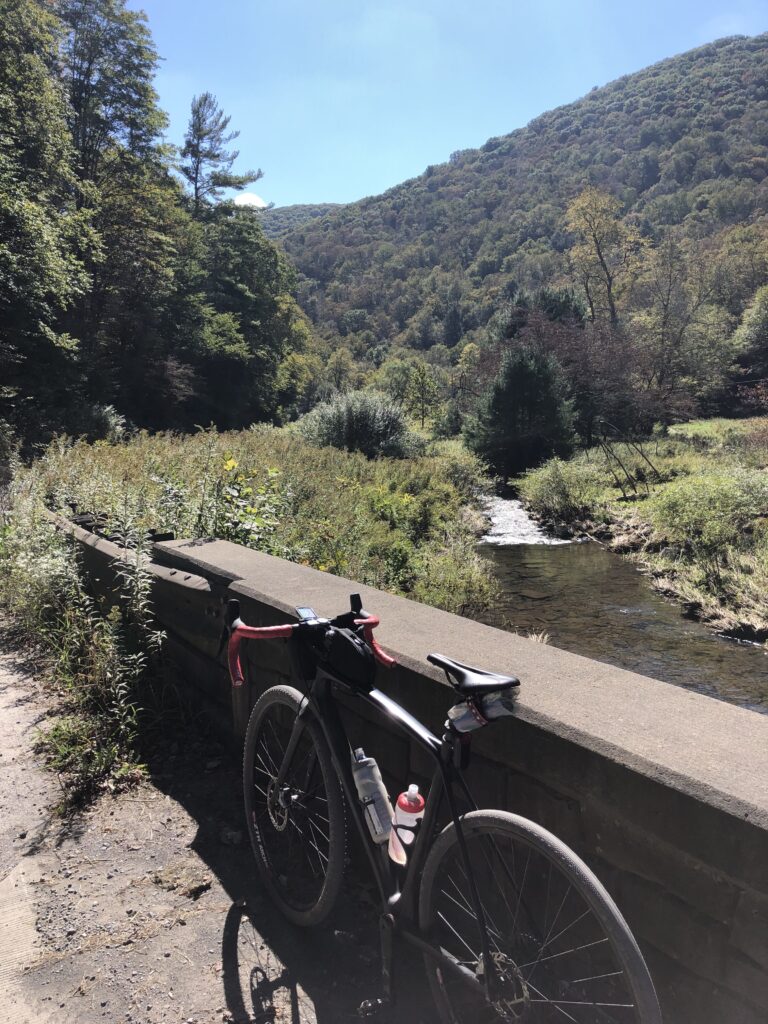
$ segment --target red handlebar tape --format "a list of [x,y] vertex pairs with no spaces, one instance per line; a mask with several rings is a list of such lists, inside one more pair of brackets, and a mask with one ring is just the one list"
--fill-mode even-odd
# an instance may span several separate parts
[[[253,627],[234,623],[228,646],[228,664],[233,687],[239,687],[245,682],[240,659],[240,646],[243,639],[259,640],[268,639],[289,638],[298,624],[289,624],[266,627]],[[355,626],[362,626],[366,642],[370,645],[377,660],[387,667],[393,667],[397,661],[385,653],[373,636],[373,631],[380,623],[379,617],[371,616],[370,618],[355,620]]]

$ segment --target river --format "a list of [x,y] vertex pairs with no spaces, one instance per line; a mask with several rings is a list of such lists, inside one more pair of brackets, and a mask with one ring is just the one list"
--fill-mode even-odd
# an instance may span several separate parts
[[764,648],[728,640],[711,632],[702,624],[684,619],[677,605],[662,598],[632,563],[592,542],[567,542],[548,537],[528,516],[518,500],[491,498],[487,509],[493,525],[478,547],[501,585],[502,601],[484,621],[523,633],[546,632],[554,646],[704,693],[764,713],[768,713],[768,653]]

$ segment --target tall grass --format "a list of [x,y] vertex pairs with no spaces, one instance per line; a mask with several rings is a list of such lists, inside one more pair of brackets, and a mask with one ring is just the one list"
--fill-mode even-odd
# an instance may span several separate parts
[[125,550],[125,560],[118,566],[122,595],[118,605],[101,605],[87,590],[74,547],[44,516],[40,484],[32,475],[11,485],[11,510],[0,531],[0,602],[11,619],[20,648],[38,650],[59,695],[59,713],[50,727],[41,732],[39,745],[49,765],[66,779],[66,804],[80,802],[106,785],[113,788],[138,777],[142,771],[138,755],[139,720],[149,682],[159,655],[162,636],[153,626],[149,596],[150,581],[139,548]]
[[[481,615],[497,596],[484,563],[475,552],[473,529],[465,512],[486,482],[479,462],[458,446],[445,441],[418,458],[369,460],[361,454],[314,446],[293,432],[259,428],[224,435],[212,430],[189,436],[139,434],[133,437],[93,443],[58,438],[32,466],[17,469],[7,492],[0,536],[0,601],[26,643],[33,639],[47,655],[63,702],[63,713],[41,742],[49,763],[68,780],[70,801],[135,777],[139,771],[140,728],[157,701],[155,688],[162,638],[152,623],[149,577],[142,564],[147,530],[169,530],[184,537],[219,537],[468,615]],[[49,523],[44,510],[98,514],[102,530],[121,543],[126,556],[119,567],[120,601],[102,605],[89,591],[73,545]]]
[[[458,598],[469,607],[480,607],[492,597],[479,557],[469,550],[471,531],[460,514],[486,483],[478,460],[454,445],[445,444],[418,458],[369,460],[361,454],[314,446],[295,434],[269,427],[234,433],[201,432],[193,436],[141,434],[121,444],[57,441],[27,473],[50,506],[58,510],[101,513],[109,529],[127,519],[138,529],[165,529],[187,537],[216,536],[405,595],[422,594],[425,565],[451,563],[464,591]],[[455,582],[428,588],[433,602],[441,607],[456,606]],[[468,559],[474,571],[465,572]]]

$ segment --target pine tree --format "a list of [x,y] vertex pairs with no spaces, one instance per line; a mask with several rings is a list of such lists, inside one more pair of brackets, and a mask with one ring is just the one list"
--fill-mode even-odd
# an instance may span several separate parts
[[519,345],[508,354],[494,383],[484,400],[476,417],[465,426],[465,437],[469,446],[504,477],[514,475],[554,454],[565,454],[570,444],[572,435],[570,403],[565,398],[561,371],[556,359],[533,346]]
[[239,131],[227,131],[231,118],[225,115],[218,105],[216,97],[207,91],[192,99],[190,119],[181,156],[186,162],[180,166],[180,171],[189,184],[192,192],[192,209],[194,218],[199,218],[207,205],[220,196],[222,190],[226,188],[241,189],[262,177],[261,170],[247,172],[239,175],[233,174],[231,169],[239,154],[237,150],[228,151],[226,147],[240,135]]

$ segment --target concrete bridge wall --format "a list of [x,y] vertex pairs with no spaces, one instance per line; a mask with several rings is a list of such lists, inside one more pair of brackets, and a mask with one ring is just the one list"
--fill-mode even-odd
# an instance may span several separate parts
[[[400,662],[394,671],[380,670],[380,686],[437,731],[452,700],[452,690],[425,658],[433,650],[491,670],[512,672],[522,679],[517,716],[475,734],[470,782],[481,805],[507,808],[543,824],[572,846],[592,867],[621,907],[645,952],[660,995],[667,1024],[764,1024],[768,1019],[768,717],[547,646],[345,580],[225,542],[179,540],[154,545],[155,613],[168,634],[167,653],[176,674],[199,691],[212,715],[241,738],[250,708],[262,689],[290,676],[285,641],[246,645],[250,684],[232,696],[222,658],[217,656],[225,600],[237,596],[247,623],[267,626],[293,617],[294,604],[309,605],[329,617],[347,608],[350,592],[361,591],[365,607],[382,618],[378,639]],[[354,722],[360,742],[374,755],[393,784],[425,780],[429,769],[421,752],[381,722],[359,717]],[[109,592],[115,585],[110,566],[119,549],[69,525],[96,585]]]

